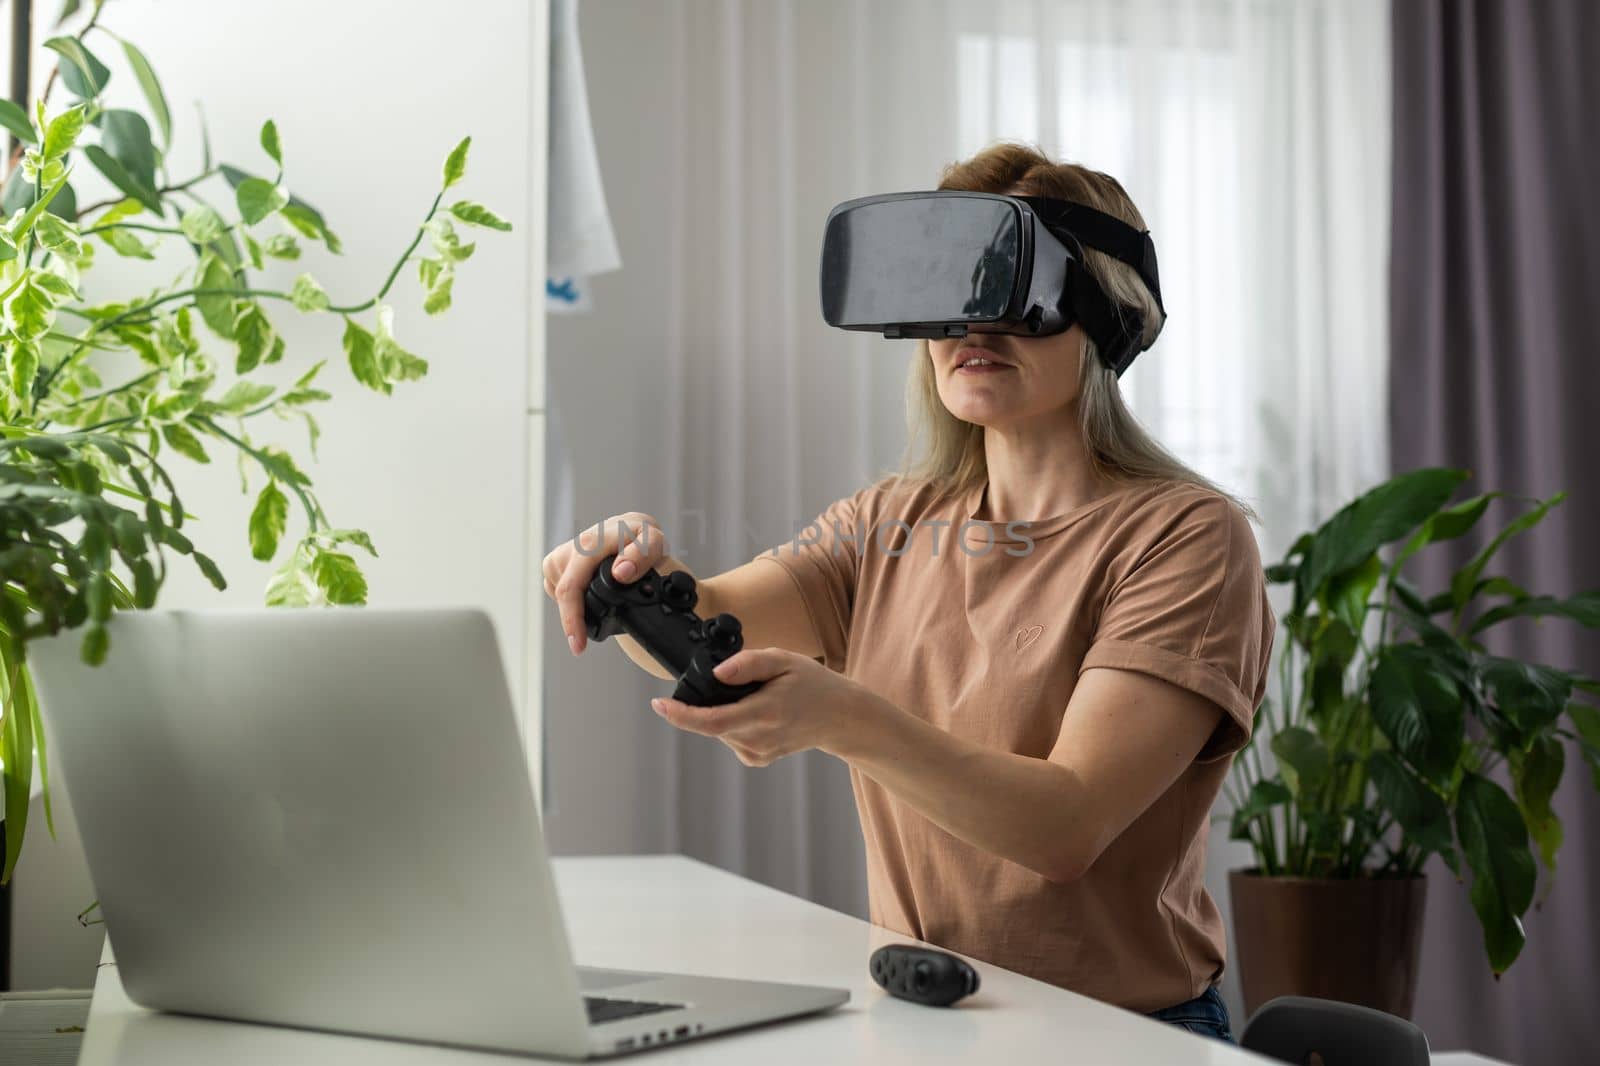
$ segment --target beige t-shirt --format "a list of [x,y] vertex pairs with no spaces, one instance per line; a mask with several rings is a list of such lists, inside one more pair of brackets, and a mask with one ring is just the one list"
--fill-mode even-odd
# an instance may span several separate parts
[[1111,667],[1153,675],[1205,696],[1226,712],[1198,759],[1072,883],[1062,885],[945,832],[876,782],[851,769],[866,844],[871,918],[877,924],[1126,1008],[1147,1012],[1195,998],[1222,975],[1225,953],[1224,924],[1202,881],[1210,813],[1231,759],[1246,738],[1264,692],[1274,627],[1258,551],[1246,518],[1224,498],[1194,486],[1169,482],[1131,483],[1064,515],[1025,524],[978,523],[985,486],[952,497],[890,479],[832,504],[805,533],[757,558],[777,561],[797,582],[829,666],[938,727],[985,747],[1046,759],[1052,749],[1078,677],[1086,668]]

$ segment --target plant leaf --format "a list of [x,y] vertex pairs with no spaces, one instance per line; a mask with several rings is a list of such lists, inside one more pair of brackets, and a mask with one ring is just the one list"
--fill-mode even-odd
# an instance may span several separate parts
[[60,76],[67,90],[81,99],[89,99],[98,95],[108,82],[110,74],[109,69],[74,36],[57,36],[43,41],[43,46],[56,52],[63,57],[64,62],[60,63]]
[[12,345],[6,355],[8,378],[11,389],[21,403],[30,395],[40,364],[38,348],[35,343],[19,341]]
[[76,144],[85,124],[84,109],[80,104],[68,108],[49,122],[45,129],[44,140],[40,150],[42,161],[47,163],[53,160],[62,159]]
[[80,649],[80,658],[86,665],[97,666],[103,662],[109,648],[109,634],[102,624],[93,624],[87,627]]
[[148,609],[155,604],[159,588],[159,583],[155,571],[148,558],[140,557],[134,561],[132,568],[134,579],[134,606],[139,609]]
[[269,257],[288,260],[294,260],[300,258],[301,250],[299,244],[293,236],[288,234],[277,234],[268,238],[264,247],[265,254]]
[[254,225],[288,205],[288,194],[280,187],[260,178],[249,178],[240,184],[235,191],[237,205],[244,222],[249,225]]
[[47,213],[38,218],[34,231],[36,238],[44,248],[61,253],[68,258],[75,259],[81,258],[83,251],[76,226],[54,215]]
[[[5,796],[4,806],[6,833],[4,868],[0,872],[0,882],[8,882],[19,856],[29,812],[34,753],[31,716],[20,713],[7,713],[0,717],[0,757],[4,763],[3,781]],[[4,668],[9,669],[9,663],[3,663]]]
[[277,339],[276,331],[259,304],[254,301],[242,301],[234,323],[234,336],[238,345],[236,373],[243,375],[256,368],[271,351]]
[[1291,793],[1300,796],[1316,789],[1324,780],[1331,766],[1331,756],[1327,747],[1317,735],[1302,727],[1292,726],[1282,730],[1271,738],[1271,749],[1279,760],[1280,768]]
[[308,238],[322,241],[331,253],[340,254],[342,249],[339,239],[327,226],[321,215],[307,205],[296,201],[291,197],[290,202],[280,211],[280,216],[295,229]]
[[294,382],[293,389],[297,390],[310,385],[315,379],[322,369],[326,364],[327,360],[320,360],[309,369],[298,379]]
[[464,177],[466,170],[467,156],[471,141],[471,136],[465,138],[456,145],[448,155],[443,167],[443,188],[450,188]]
[[223,591],[228,587],[225,577],[212,559],[200,552],[194,551],[192,556],[202,573],[217,591]]
[[202,260],[203,264],[195,287],[206,292],[195,295],[195,303],[208,326],[221,337],[231,340],[234,335],[234,300],[230,293],[237,290],[233,274],[222,261],[209,251]]
[[37,144],[37,135],[25,112],[16,104],[8,99],[0,99],[0,125],[10,132],[21,142],[29,144]]
[[327,294],[309,273],[302,273],[295,280],[290,290],[290,298],[293,305],[302,312],[313,312],[327,309],[330,302]]
[[348,358],[350,369],[358,382],[384,394],[391,394],[392,385],[384,378],[375,355],[374,336],[368,331],[347,317],[343,340],[343,346]]
[[1249,839],[1249,825],[1257,819],[1268,814],[1272,808],[1287,802],[1293,797],[1290,791],[1284,784],[1274,780],[1258,780],[1253,785],[1245,803],[1232,812],[1230,826],[1230,839],[1241,840]]
[[439,314],[450,308],[452,301],[453,275],[447,274],[434,286],[427,291],[423,305],[424,312],[431,315]]
[[1511,761],[1511,774],[1516,801],[1547,870],[1553,875],[1563,836],[1563,827],[1550,803],[1563,775],[1565,764],[1565,750],[1560,740],[1553,735],[1544,735],[1534,739],[1526,753],[1514,752]]
[[168,423],[161,427],[162,436],[174,450],[200,463],[210,463],[210,458],[199,440],[183,423]]
[[263,149],[271,159],[281,167],[283,162],[280,137],[275,122],[269,119],[264,122],[260,132],[260,142]]
[[155,190],[139,182],[114,158],[98,145],[87,145],[81,150],[95,167],[123,193],[135,199],[155,213],[164,215],[164,210],[159,197]]
[[1500,497],[1502,493],[1486,493],[1468,499],[1437,512],[1429,517],[1406,544],[1396,558],[1392,566],[1393,571],[1397,573],[1404,562],[1418,551],[1432,543],[1458,538],[1472,529],[1482,516],[1493,499]]
[[11,225],[10,235],[14,242],[20,246],[23,240],[29,235],[39,219],[49,208],[58,195],[68,188],[65,172],[53,185],[47,188],[43,196],[33,202],[19,219]]
[[1510,538],[1528,530],[1543,520],[1550,510],[1564,501],[1567,493],[1561,492],[1537,503],[1530,509],[1508,523],[1472,560],[1453,575],[1450,584],[1451,595],[1456,610],[1460,611],[1470,599],[1480,576],[1487,563]]
[[475,202],[463,200],[450,205],[449,211],[457,219],[467,224],[502,231],[510,231],[512,227],[511,223],[483,205]]
[[312,576],[331,604],[361,604],[367,602],[367,583],[358,565],[351,555],[339,552],[319,551],[313,559],[311,567]]
[[123,40],[122,44],[130,66],[150,107],[161,133],[163,150],[170,147],[172,139],[171,132],[172,123],[169,106],[154,70],[144,53],[130,42]]
[[369,536],[365,531],[357,529],[328,529],[317,532],[317,536],[332,543],[353,543],[361,547],[374,557],[379,556]]
[[1585,760],[1590,766],[1595,788],[1600,791],[1600,708],[1580,703],[1572,703],[1566,708],[1568,717],[1577,736],[1581,752]]
[[1502,973],[1516,960],[1526,940],[1520,918],[1532,903],[1536,880],[1534,860],[1529,848],[1527,831],[1517,807],[1505,791],[1484,776],[1468,772],[1461,781],[1456,808],[1457,831],[1464,856],[1474,875],[1470,896],[1481,923],[1492,968],[1496,974]]
[[25,274],[6,305],[13,333],[21,340],[34,340],[49,331],[54,322],[57,298],[43,279],[55,276],[35,271]]
[[1456,680],[1439,669],[1434,658],[1421,646],[1401,643],[1383,648],[1369,679],[1368,694],[1374,720],[1399,753],[1429,780],[1443,785],[1454,769],[1461,750],[1464,731],[1463,697]]
[[143,186],[154,190],[156,175],[156,154],[148,124],[143,116],[133,110],[106,110],[101,115],[101,147],[122,165],[125,171]]
[[1326,606],[1349,627],[1352,634],[1362,632],[1370,598],[1383,572],[1382,564],[1375,551],[1362,563],[1333,576],[1326,582],[1323,600]]
[[273,394],[274,390],[273,386],[257,382],[240,380],[236,382],[215,402],[215,406],[224,413],[241,414],[248,409],[261,403]]
[[204,204],[197,204],[187,209],[183,214],[180,221],[180,227],[186,237],[194,244],[204,246],[218,239],[226,230],[226,224],[216,210]]
[[296,465],[289,453],[276,446],[268,446],[262,449],[258,459],[271,475],[281,481],[294,485],[310,485],[310,480]]
[[1361,563],[1379,547],[1412,532],[1447,501],[1469,474],[1465,471],[1446,468],[1426,468],[1402,474],[1372,489],[1345,506],[1316,531],[1296,583],[1296,610],[1304,606],[1329,578]]
[[1572,677],[1564,672],[1544,665],[1485,655],[1480,662],[1479,669],[1484,686],[1494,699],[1497,709],[1517,726],[1525,738],[1540,732],[1556,719],[1566,705],[1572,691]]
[[1510,618],[1557,616],[1571,619],[1588,628],[1600,628],[1600,590],[1577,594],[1567,599],[1559,599],[1547,596],[1528,597],[1493,608],[1478,618],[1469,629],[1469,634],[1474,635],[1493,625]]
[[1381,750],[1372,753],[1367,760],[1368,773],[1376,789],[1379,802],[1391,813],[1409,839],[1428,853],[1440,853],[1453,870],[1458,869],[1449,811],[1443,798],[1425,782],[1410,771],[1390,752]]
[[154,259],[153,249],[128,230],[113,226],[112,228],[99,230],[95,235],[99,237],[121,256],[149,260]]
[[271,560],[276,552],[281,538],[286,529],[288,512],[288,499],[277,486],[276,480],[269,480],[260,493],[249,520],[249,535],[253,558],[263,561]]

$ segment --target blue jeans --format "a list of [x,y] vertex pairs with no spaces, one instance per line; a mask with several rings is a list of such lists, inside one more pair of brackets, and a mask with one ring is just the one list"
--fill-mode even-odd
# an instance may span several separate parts
[[1199,997],[1184,1003],[1152,1012],[1149,1017],[1178,1026],[1190,1032],[1218,1039],[1230,1043],[1235,1043],[1231,1034],[1229,1014],[1217,988],[1215,984]]

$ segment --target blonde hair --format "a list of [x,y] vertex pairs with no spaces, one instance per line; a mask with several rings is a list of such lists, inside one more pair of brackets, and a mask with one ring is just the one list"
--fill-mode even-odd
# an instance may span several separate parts
[[[1249,506],[1181,462],[1148,433],[1125,404],[1114,372],[1100,360],[1095,343],[1085,335],[1080,360],[1078,415],[1084,447],[1095,475],[1111,481],[1171,481],[1196,485],[1227,498],[1249,517],[1256,517]],[[1075,164],[1051,162],[1039,149],[1022,143],[995,143],[969,159],[945,167],[938,188],[1045,196],[1081,203],[1145,229],[1145,221],[1121,185],[1113,177]],[[983,427],[957,418],[942,403],[925,339],[908,380],[908,412],[911,434],[903,477],[955,495],[976,485],[987,477]],[[1148,343],[1158,332],[1165,316],[1134,268],[1099,251],[1084,249],[1084,264],[1098,284],[1120,307],[1139,313],[1145,325],[1141,343]]]

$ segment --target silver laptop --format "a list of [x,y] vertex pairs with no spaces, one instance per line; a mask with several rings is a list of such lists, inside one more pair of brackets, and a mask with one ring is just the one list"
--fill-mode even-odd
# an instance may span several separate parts
[[99,668],[80,663],[78,631],[29,645],[45,723],[60,760],[127,995],[149,1008],[239,1020],[573,1058],[612,1055],[834,1007],[849,1000],[846,990],[677,975],[580,969],[572,958],[492,623],[482,611],[366,608],[128,612],[112,618],[110,655]]

